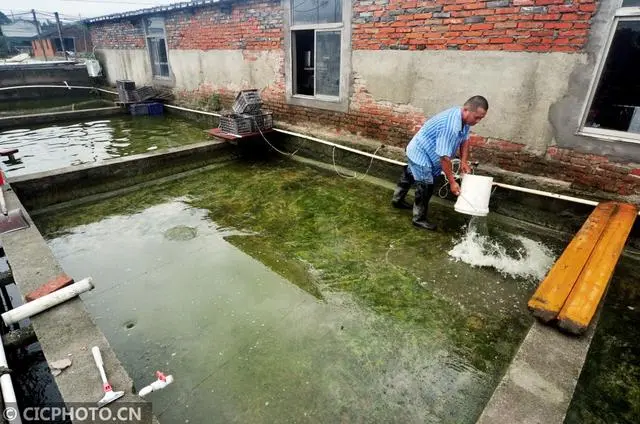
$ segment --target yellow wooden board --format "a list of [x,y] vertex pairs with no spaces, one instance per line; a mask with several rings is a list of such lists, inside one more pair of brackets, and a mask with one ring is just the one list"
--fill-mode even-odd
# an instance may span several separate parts
[[599,203],[550,270],[529,301],[528,306],[535,316],[545,322],[555,319],[560,311],[585,265],[613,214],[617,208],[617,204],[613,202]]
[[638,212],[637,208],[633,205],[620,203],[610,220],[592,253],[579,276],[558,316],[558,327],[575,334],[580,334],[587,329],[605,293],[634,222]]

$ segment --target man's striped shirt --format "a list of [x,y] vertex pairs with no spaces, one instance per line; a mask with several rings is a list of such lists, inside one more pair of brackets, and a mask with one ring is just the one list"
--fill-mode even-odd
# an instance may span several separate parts
[[462,111],[460,107],[454,107],[441,112],[429,119],[415,135],[408,145],[406,151],[408,157],[411,161],[420,166],[427,166],[431,168],[433,176],[440,175],[441,171],[440,157],[446,156],[453,158],[461,144],[469,137],[470,126],[462,123]]

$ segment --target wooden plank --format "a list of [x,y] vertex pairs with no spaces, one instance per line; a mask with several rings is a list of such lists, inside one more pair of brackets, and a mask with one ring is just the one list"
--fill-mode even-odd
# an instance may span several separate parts
[[548,322],[556,318],[570,293],[579,275],[606,227],[607,223],[617,207],[617,203],[611,202],[599,203],[545,277],[528,303],[528,307],[537,318],[544,322]]
[[638,211],[635,205],[627,204],[619,204],[615,212],[591,255],[558,316],[558,326],[563,329],[574,334],[582,334],[588,327],[604,295],[613,275],[620,256],[624,248],[628,236],[632,228]]

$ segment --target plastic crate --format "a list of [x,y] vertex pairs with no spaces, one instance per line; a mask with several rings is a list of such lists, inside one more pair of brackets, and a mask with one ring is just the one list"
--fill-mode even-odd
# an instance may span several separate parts
[[262,106],[262,101],[258,92],[258,90],[244,90],[239,92],[234,103],[233,107],[233,111],[238,114],[259,114]]
[[140,88],[135,90],[139,99],[142,101],[145,101],[155,97],[155,91],[153,87],[149,86],[144,86]]
[[130,105],[129,109],[132,116],[142,116],[146,115],[157,116],[163,114],[163,103],[139,103]]
[[255,132],[269,130],[273,128],[273,118],[271,112],[264,112],[254,115],[245,115],[251,119],[252,127],[252,131]]
[[223,132],[231,134],[239,135],[248,134],[253,132],[252,120],[249,117],[238,114],[228,114],[220,117],[220,122],[219,127]]

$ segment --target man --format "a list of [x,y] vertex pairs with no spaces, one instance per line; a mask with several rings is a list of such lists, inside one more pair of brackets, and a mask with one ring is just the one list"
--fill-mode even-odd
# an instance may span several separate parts
[[[460,188],[453,175],[451,159],[460,148],[462,174],[471,171],[468,164],[469,152],[469,146],[468,139],[470,128],[484,118],[488,110],[488,102],[483,96],[473,96],[461,107],[454,107],[439,113],[427,121],[409,143],[406,150],[408,162],[394,192],[392,203],[395,208],[409,209],[413,208],[413,217],[412,222],[414,226],[432,231],[436,229],[436,225],[427,221],[428,203],[434,191],[434,181],[443,171],[449,182],[451,192],[458,197],[460,193]],[[414,182],[416,185],[414,206],[403,200]]]

